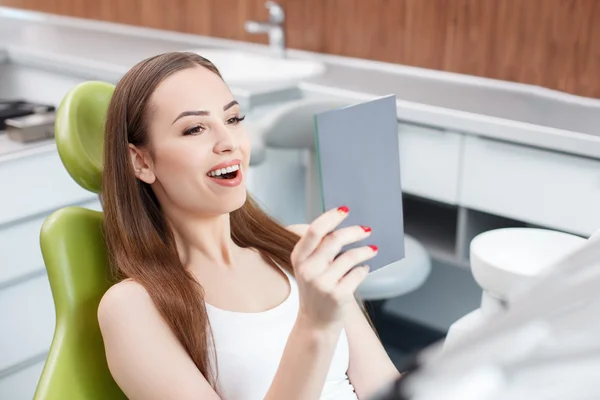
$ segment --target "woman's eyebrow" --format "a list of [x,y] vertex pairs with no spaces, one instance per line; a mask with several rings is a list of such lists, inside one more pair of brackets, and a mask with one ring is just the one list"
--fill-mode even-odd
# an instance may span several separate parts
[[186,116],[206,116],[210,115],[210,111],[198,110],[196,111],[185,111],[179,114],[172,123],[173,124],[179,119]]
[[[210,115],[210,111],[200,110],[193,110],[191,111],[185,111],[179,114],[172,123],[173,124],[179,119],[186,116],[206,116]],[[223,107],[224,112],[235,105],[239,105],[239,104],[237,100],[233,100],[225,105]]]
[[239,105],[238,101],[236,100],[234,100],[230,102],[223,107],[223,110],[226,111],[230,108],[234,106],[235,105]]

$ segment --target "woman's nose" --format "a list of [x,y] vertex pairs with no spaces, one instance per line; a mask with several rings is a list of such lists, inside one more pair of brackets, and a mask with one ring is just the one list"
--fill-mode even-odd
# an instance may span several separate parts
[[219,154],[226,152],[234,152],[239,147],[238,141],[234,133],[229,129],[227,125],[223,124],[219,124],[215,129],[215,135],[216,139],[214,147],[214,152]]

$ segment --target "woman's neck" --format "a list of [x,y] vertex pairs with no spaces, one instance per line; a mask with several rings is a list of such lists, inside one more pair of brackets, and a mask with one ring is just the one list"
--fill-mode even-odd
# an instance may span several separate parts
[[234,261],[240,249],[231,238],[230,222],[229,213],[212,217],[201,217],[195,218],[188,216],[184,218],[170,219],[170,224],[174,234],[178,252],[182,261],[183,265],[203,265],[208,264],[214,267],[222,267],[227,268],[235,265]]

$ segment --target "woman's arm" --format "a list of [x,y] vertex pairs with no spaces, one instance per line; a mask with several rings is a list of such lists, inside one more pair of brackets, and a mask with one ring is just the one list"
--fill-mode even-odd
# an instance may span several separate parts
[[125,281],[112,286],[103,297],[98,310],[98,318],[103,338],[109,368],[113,377],[126,396],[132,400],[162,400],[167,399],[190,400],[219,400],[218,396],[198,369],[159,313],[145,289],[140,285],[132,281]]
[[[368,398],[386,385],[400,376],[398,371],[390,359],[358,303],[350,304],[350,309],[346,316],[345,327],[350,349],[350,363],[348,373],[349,378],[359,398]],[[302,237],[310,225],[298,224],[289,226],[286,228]]]
[[272,384],[264,400],[286,399],[297,400],[319,399],[321,394],[342,327],[336,328],[321,329],[311,326],[310,322],[306,321],[300,316],[297,320],[290,334],[278,369]]
[[381,343],[364,314],[358,303],[354,303],[350,307],[345,323],[345,328],[348,339],[350,351],[350,360],[348,374],[349,379],[354,387],[359,399],[367,399],[391,382],[397,379],[400,375],[398,371],[390,359]]

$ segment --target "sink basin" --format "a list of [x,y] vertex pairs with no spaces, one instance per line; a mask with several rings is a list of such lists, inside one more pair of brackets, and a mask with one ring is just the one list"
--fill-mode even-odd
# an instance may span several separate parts
[[209,60],[219,69],[225,81],[229,84],[238,84],[249,85],[299,81],[303,79],[323,73],[325,69],[324,65],[320,63],[306,60],[301,60],[273,57],[265,55],[235,50],[223,49],[207,49],[194,49],[189,51],[196,53]]

